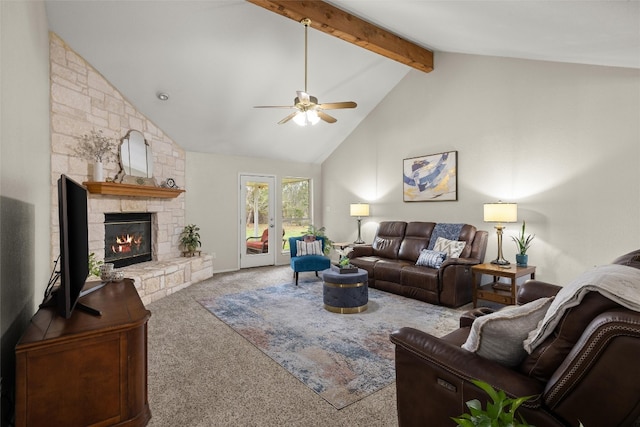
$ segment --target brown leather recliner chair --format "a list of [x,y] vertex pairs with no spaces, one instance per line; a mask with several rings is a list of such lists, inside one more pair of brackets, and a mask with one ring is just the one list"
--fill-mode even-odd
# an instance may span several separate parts
[[[568,310],[552,334],[523,361],[521,365],[514,368],[507,367],[462,349],[475,316],[483,315],[491,310],[485,308],[477,309],[461,317],[459,329],[440,339],[410,327],[393,332],[390,339],[396,346],[397,407],[400,426],[436,426],[455,425],[450,417],[456,417],[467,411],[466,402],[475,398],[486,404],[488,396],[469,380],[478,379],[506,392],[509,397],[536,396],[519,407],[519,412],[529,423],[538,427],[553,426],[578,426],[581,422],[586,427],[626,426],[639,425],[640,417],[640,313],[625,308],[595,292],[589,292],[579,305]],[[523,304],[539,298],[554,295],[560,290],[558,286],[530,279],[519,290],[518,303]],[[617,259],[613,262],[640,268],[640,249]]]

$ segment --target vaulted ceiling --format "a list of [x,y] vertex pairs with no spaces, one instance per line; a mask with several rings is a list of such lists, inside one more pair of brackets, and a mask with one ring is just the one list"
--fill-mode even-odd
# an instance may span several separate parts
[[[312,28],[308,32],[308,91],[322,102],[357,101],[358,108],[331,111],[337,122],[332,125],[322,122],[310,127],[300,127],[292,122],[277,124],[290,111],[282,109],[254,109],[255,105],[292,105],[297,90],[304,89],[304,27],[298,22],[244,0],[120,1],[46,0],[49,27],[117,87],[127,99],[186,150],[316,163],[322,162],[383,99],[408,72],[420,72],[410,66]],[[418,46],[435,52],[435,70],[439,51],[620,67],[640,68],[640,1],[500,1],[332,0],[330,4]],[[167,101],[158,100],[159,91],[170,95]]]

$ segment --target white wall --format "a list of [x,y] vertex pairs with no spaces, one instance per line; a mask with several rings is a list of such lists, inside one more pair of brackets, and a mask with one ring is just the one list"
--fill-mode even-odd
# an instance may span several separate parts
[[[526,220],[528,232],[537,234],[529,255],[529,263],[537,266],[537,278],[562,284],[591,267],[609,262],[617,256],[640,247],[640,70],[542,62],[456,54],[436,53],[434,72],[428,74],[412,71],[407,76],[324,163],[322,168],[325,223],[334,240],[355,240],[356,221],[348,216],[348,203],[363,200],[371,203],[371,217],[363,220],[363,239],[371,242],[378,222],[384,220],[419,220],[441,222],[466,222],[491,232],[486,262],[497,257],[497,239],[492,225],[483,222],[482,203],[500,200],[519,203],[519,223],[508,225],[503,246],[506,258],[515,261],[516,247],[509,236],[517,234],[521,220]],[[402,159],[450,150],[458,150],[458,201],[406,203],[402,200]]]
[[0,278],[1,346],[2,408],[2,426],[8,423],[15,409],[8,398],[12,395],[15,373],[15,345],[42,299],[51,268],[49,253],[49,225],[50,199],[48,182],[50,173],[49,132],[49,94],[48,31],[43,1],[0,1]]
[[[275,235],[281,235],[282,231],[280,216],[282,209],[280,191],[282,178],[289,177],[311,178],[312,184],[314,226],[322,226],[321,192],[318,187],[321,181],[321,166],[316,164],[297,163],[284,161],[277,161],[255,158],[187,152],[186,161],[186,223],[199,225],[203,251],[207,253],[215,253],[214,268],[215,272],[235,270],[239,268],[239,177],[240,173],[271,175],[276,177],[276,222]],[[276,251],[276,264],[288,264],[289,256]]]
[[[35,293],[32,309],[41,302],[50,272],[49,251],[49,228],[50,196],[48,187],[50,166],[49,135],[49,90],[48,33],[44,3],[33,1],[0,2],[1,14],[1,59],[0,63],[1,89],[1,120],[0,124],[1,146],[1,174],[0,189],[3,200],[3,213],[2,221],[22,220],[24,218],[12,218],[13,212],[4,209],[8,206],[21,204],[33,214],[31,229],[11,229],[12,236],[2,235],[2,256],[13,253],[12,265],[2,264],[2,268],[14,268],[15,277],[7,277],[3,274],[2,288],[21,284],[31,288]],[[25,253],[15,251],[19,244],[11,245],[30,235],[33,239],[33,247],[24,247]],[[32,268],[23,272],[15,272],[15,265],[24,262],[20,257],[26,257]],[[15,309],[19,305],[20,301],[11,301]],[[30,283],[24,281],[29,277]]]

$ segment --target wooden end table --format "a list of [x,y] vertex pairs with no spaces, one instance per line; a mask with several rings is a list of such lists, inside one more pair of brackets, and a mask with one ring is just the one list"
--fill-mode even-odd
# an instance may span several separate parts
[[[517,279],[524,276],[529,275],[531,279],[535,279],[535,266],[520,267],[514,264],[506,266],[501,266],[494,264],[487,263],[472,266],[473,280],[473,307],[477,307],[477,300],[482,299],[508,305],[516,304],[517,299],[516,295],[517,291]],[[481,279],[484,274],[493,276],[493,282],[481,286]],[[510,279],[510,283],[501,282],[497,281],[499,277],[504,277]]]
[[343,250],[348,247],[354,244],[351,242],[333,242],[332,245],[335,249],[338,249]]

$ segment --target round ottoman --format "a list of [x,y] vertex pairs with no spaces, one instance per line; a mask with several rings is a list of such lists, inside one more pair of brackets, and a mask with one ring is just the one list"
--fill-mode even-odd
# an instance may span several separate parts
[[366,270],[360,269],[356,272],[352,273],[341,274],[337,269],[331,268],[323,272],[323,292],[324,308],[329,311],[344,314],[359,313],[367,310],[368,298],[368,274]]

